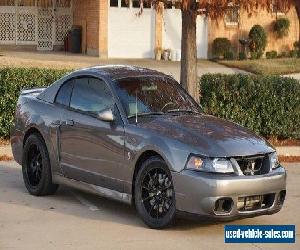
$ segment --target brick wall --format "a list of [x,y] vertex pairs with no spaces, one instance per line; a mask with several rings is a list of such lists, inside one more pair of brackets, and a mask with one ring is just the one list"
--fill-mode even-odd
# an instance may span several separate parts
[[74,25],[81,25],[83,29],[82,44],[82,50],[88,54],[101,57],[107,57],[107,0],[73,0],[73,20]]
[[266,51],[275,50],[280,53],[281,52],[293,49],[293,43],[299,39],[299,22],[295,7],[294,9],[293,7],[287,14],[281,17],[286,17],[291,21],[290,31],[288,36],[281,39],[278,39],[272,30],[272,25],[276,18],[276,14],[272,13],[268,13],[266,10],[261,10],[256,12],[249,16],[247,12],[241,9],[240,16],[240,22],[238,26],[227,26],[224,21],[224,19],[222,19],[215,21],[210,20],[209,25],[209,56],[212,57],[211,49],[213,40],[218,37],[226,37],[231,40],[234,46],[236,52],[240,49],[239,39],[248,38],[249,31],[254,25],[259,24],[263,26],[266,31],[268,35],[268,43]]

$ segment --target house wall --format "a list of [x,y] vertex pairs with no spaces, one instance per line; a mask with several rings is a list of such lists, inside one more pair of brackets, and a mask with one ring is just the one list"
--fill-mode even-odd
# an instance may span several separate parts
[[89,55],[98,56],[103,58],[107,57],[107,0],[73,0],[73,21],[74,25],[78,25],[82,26],[83,33],[82,34],[82,49],[83,53],[87,53]]
[[268,43],[266,51],[275,50],[280,53],[281,52],[293,49],[294,42],[299,40],[299,22],[295,6],[285,15],[278,15],[278,18],[282,17],[286,17],[290,20],[291,24],[289,34],[288,36],[280,39],[276,37],[273,31],[273,23],[276,19],[276,14],[267,12],[267,10],[260,10],[250,16],[248,14],[245,10],[240,10],[240,22],[238,26],[226,26],[224,19],[220,19],[216,21],[210,20],[209,25],[209,56],[212,57],[212,43],[216,37],[225,37],[231,40],[236,52],[237,52],[242,48],[238,40],[248,38],[249,31],[254,25],[259,24],[263,26],[267,33],[268,37]]

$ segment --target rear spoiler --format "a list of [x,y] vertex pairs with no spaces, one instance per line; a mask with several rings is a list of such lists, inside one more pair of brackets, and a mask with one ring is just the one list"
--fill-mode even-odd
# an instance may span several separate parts
[[26,95],[32,95],[36,96],[43,92],[46,88],[34,88],[32,89],[25,89],[21,91],[21,96]]

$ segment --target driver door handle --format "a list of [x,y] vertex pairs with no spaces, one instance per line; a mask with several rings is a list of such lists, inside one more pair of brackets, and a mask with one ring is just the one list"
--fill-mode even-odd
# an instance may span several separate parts
[[65,124],[68,126],[74,126],[74,121],[72,120],[66,120]]

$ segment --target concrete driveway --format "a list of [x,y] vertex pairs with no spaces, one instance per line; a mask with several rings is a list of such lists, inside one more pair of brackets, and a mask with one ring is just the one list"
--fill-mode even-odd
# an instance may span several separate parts
[[[65,68],[74,69],[91,66],[110,64],[119,64],[132,65],[150,68],[161,71],[167,74],[173,75],[175,79],[179,80],[180,76],[180,62],[161,61],[157,61],[150,59],[109,59],[105,60],[95,57],[59,52],[19,52],[5,51],[1,57],[0,55],[0,67],[6,66],[25,67],[36,67],[59,68]],[[197,64],[199,76],[206,73],[224,73],[228,74],[237,73],[241,73],[245,72],[238,69],[232,69],[222,65],[206,60],[199,60]]]
[[[174,249],[284,249],[300,249],[300,237],[298,231],[296,237],[296,244],[279,245],[281,244],[248,244],[244,245],[230,244],[224,244],[224,223],[214,224],[183,219],[177,220],[175,225],[171,228],[162,231],[148,229],[137,216],[133,208],[123,204],[63,187],[59,189],[57,195],[46,197],[33,197],[28,194],[23,184],[20,167],[14,162],[6,163],[0,161],[0,249],[94,249]],[[236,221],[228,224],[295,224],[299,232],[300,222],[299,210],[300,200],[299,192],[300,188],[300,164],[289,164],[287,168],[288,172],[288,192],[286,204],[281,212],[274,215]]]

